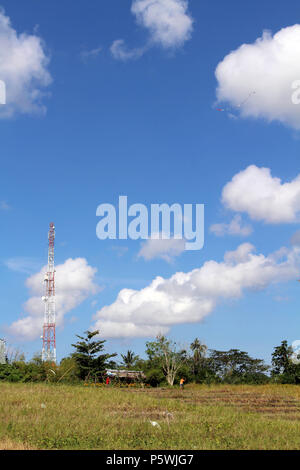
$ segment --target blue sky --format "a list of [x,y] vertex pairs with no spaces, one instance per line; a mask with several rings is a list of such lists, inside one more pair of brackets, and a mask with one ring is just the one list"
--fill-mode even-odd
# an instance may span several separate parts
[[[2,0],[1,5],[18,37],[23,33],[42,39],[39,51],[43,51],[45,61],[40,61],[41,75],[30,82],[31,91],[38,89],[45,94],[40,101],[45,109],[36,111],[30,106],[20,112],[20,95],[16,96],[10,117],[3,115],[0,121],[1,163],[0,217],[1,221],[0,287],[1,335],[30,356],[41,348],[41,340],[36,333],[30,338],[12,334],[11,325],[29,313],[23,305],[32,295],[25,282],[47,263],[47,233],[50,220],[56,221],[56,265],[64,264],[67,259],[85,258],[88,267],[97,268],[97,274],[88,273],[90,284],[82,294],[82,301],[65,313],[63,325],[57,327],[57,350],[59,359],[70,353],[75,336],[95,324],[92,317],[105,306],[113,305],[121,288],[143,290],[157,275],[167,279],[176,273],[200,269],[209,259],[221,263],[225,252],[236,250],[239,245],[250,242],[265,257],[284,246],[291,250],[290,238],[300,228],[297,217],[270,223],[267,208],[263,215],[253,214],[246,204],[243,209],[228,208],[221,201],[222,191],[235,175],[252,165],[258,168],[269,168],[272,176],[282,179],[282,185],[297,178],[299,171],[299,130],[295,108],[288,108],[281,118],[277,84],[283,85],[275,73],[271,74],[268,90],[261,88],[261,75],[242,91],[232,79],[235,70],[222,72],[219,84],[215,76],[216,66],[243,44],[252,44],[268,29],[272,34],[296,24],[300,8],[296,1],[275,4],[270,1],[232,2],[190,0],[184,14],[193,21],[190,31],[177,43],[167,48],[144,24],[139,23],[131,10],[132,0],[76,2]],[[211,348],[221,349],[238,348],[269,361],[272,349],[284,339],[291,342],[299,338],[299,287],[295,270],[286,275],[276,274],[261,289],[245,287],[239,297],[218,298],[215,307],[204,317],[192,323],[184,320],[170,326],[168,334],[179,342],[188,343],[198,336]],[[138,256],[142,241],[120,240],[99,241],[96,236],[96,207],[105,202],[116,205],[121,194],[127,195],[130,203],[194,203],[205,203],[205,243],[202,251],[186,251],[169,263],[159,257],[148,261]],[[214,224],[228,224],[239,213],[243,223],[252,225],[252,233],[246,236],[225,234],[217,237],[209,228]],[[143,355],[145,338],[132,336],[124,338],[108,338],[107,350],[121,352],[131,349]],[[110,49],[114,41],[123,39],[127,51],[144,50],[140,57],[123,60],[114,57]],[[0,34],[0,79],[5,67],[4,43]],[[224,84],[221,99],[224,112],[216,111],[217,87]],[[240,114],[236,106],[237,100],[243,101],[254,88],[256,95],[246,102]],[[291,66],[291,75],[281,80],[300,79]],[[293,199],[292,203],[296,216],[300,208]],[[19,71],[15,63],[10,82]],[[22,82],[25,94],[30,86]],[[7,83],[7,91],[11,92],[13,86]]]

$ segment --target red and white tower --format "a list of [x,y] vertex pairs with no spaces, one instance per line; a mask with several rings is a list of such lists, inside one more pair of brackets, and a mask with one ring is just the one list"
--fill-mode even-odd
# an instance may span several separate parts
[[54,255],[55,228],[54,223],[50,223],[48,238],[49,242],[48,257],[48,269],[44,279],[45,287],[45,295],[43,299],[45,303],[45,309],[43,331],[43,339],[42,360],[45,361],[56,362],[56,349],[55,326],[55,278]]

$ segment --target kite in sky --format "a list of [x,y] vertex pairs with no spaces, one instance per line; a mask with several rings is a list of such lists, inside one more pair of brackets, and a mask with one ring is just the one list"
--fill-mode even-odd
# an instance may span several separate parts
[[[215,111],[224,112],[228,112],[229,117],[234,118],[238,117],[232,113],[232,109],[231,107],[227,107],[223,108],[224,107],[219,107],[215,109],[217,110]],[[241,108],[250,98],[252,96],[256,93],[255,91],[251,91],[249,94],[242,102],[235,106],[237,108]]]

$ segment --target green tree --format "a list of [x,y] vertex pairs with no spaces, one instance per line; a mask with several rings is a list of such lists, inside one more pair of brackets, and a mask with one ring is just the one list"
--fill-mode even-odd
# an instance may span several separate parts
[[236,349],[232,349],[228,351],[223,351],[211,350],[209,359],[210,367],[219,379],[226,383],[263,383],[269,380],[265,373],[269,367],[260,359],[253,359],[246,352]]
[[200,374],[200,370],[204,368],[206,352],[208,347],[197,338],[195,338],[195,340],[191,343],[190,348],[193,354],[192,359],[193,373],[196,378]]
[[283,340],[280,346],[275,347],[272,356],[272,365],[273,367],[271,373],[272,377],[276,382],[287,383],[300,383],[300,364],[293,363],[292,358],[293,350],[291,346],[288,346],[287,340]]
[[274,348],[274,352],[272,354],[272,367],[273,365],[272,374],[275,375],[279,375],[284,373],[288,373],[290,371],[291,363],[291,358],[293,351],[291,347],[288,344],[286,340],[281,341],[281,345]]
[[165,376],[162,370],[163,369],[156,368],[158,369],[150,369],[146,371],[146,382],[153,387],[156,387],[163,384],[164,383],[165,385]]
[[24,377],[24,381],[29,381],[38,382],[45,381],[47,378],[47,371],[51,366],[51,364],[47,362],[43,362],[42,358],[41,353],[35,353],[32,358],[28,363],[26,369],[26,373]]
[[146,352],[151,363],[156,365],[155,370],[159,367],[162,369],[167,381],[169,385],[173,386],[177,373],[181,366],[185,363],[187,359],[187,355],[185,350],[178,348],[176,343],[168,339],[164,335],[159,335],[156,337],[156,341],[146,343]]
[[77,362],[75,358],[73,357],[64,357],[60,362],[59,366],[56,371],[56,382],[69,383],[75,383],[79,381],[79,371]]
[[109,354],[103,353],[105,340],[93,340],[94,337],[99,334],[99,330],[93,332],[89,331],[84,332],[86,336],[84,337],[77,335],[76,336],[81,340],[76,343],[71,345],[77,350],[71,356],[76,360],[79,378],[86,380],[92,379],[96,380],[97,377],[104,372],[107,367],[107,360],[114,356],[115,358],[116,354]]
[[125,355],[121,354],[122,360],[123,358],[123,363],[126,368],[129,369],[135,366],[136,362],[139,360],[139,356],[134,354],[134,352],[130,350],[129,349]]

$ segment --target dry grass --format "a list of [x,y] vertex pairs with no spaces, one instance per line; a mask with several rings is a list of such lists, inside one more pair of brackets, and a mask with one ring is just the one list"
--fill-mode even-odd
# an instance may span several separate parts
[[[157,389],[121,390],[110,388],[88,388],[80,386],[33,384],[1,384],[0,386],[0,442],[8,448],[69,449],[300,449],[300,387],[275,385],[259,386],[188,386],[182,391],[175,389]],[[161,427],[153,427],[149,421],[157,421]]]
[[245,411],[263,413],[273,418],[278,417],[300,420],[300,393],[298,393],[298,387],[282,386],[224,386],[209,388],[202,387],[198,389],[192,386],[181,392],[177,390],[165,389],[146,391],[146,393],[150,393],[157,398],[169,398],[178,399],[184,403],[198,404],[202,406],[205,405],[219,404],[224,406],[235,407]]
[[31,447],[30,447],[26,444],[20,443],[13,441],[10,439],[7,438],[0,441],[0,450],[32,450],[35,448]]

